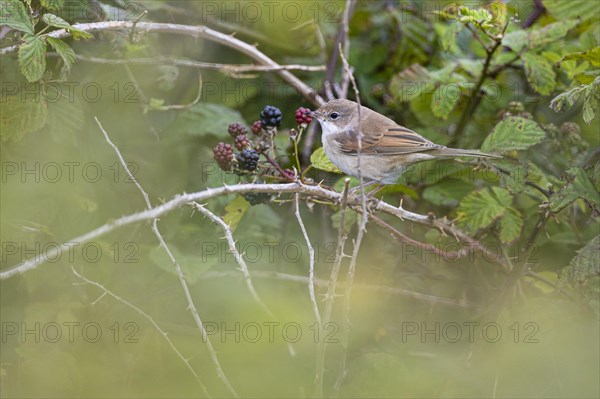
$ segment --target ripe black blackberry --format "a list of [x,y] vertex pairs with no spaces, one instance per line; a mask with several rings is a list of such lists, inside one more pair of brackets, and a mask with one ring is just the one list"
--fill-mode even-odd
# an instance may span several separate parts
[[247,131],[246,127],[245,127],[239,123],[236,122],[234,123],[229,124],[228,129],[229,134],[234,138],[235,138],[240,135],[244,135],[248,132]]
[[240,153],[236,154],[236,158],[238,162],[239,169],[250,171],[254,171],[258,165],[259,155],[255,150],[251,149],[243,149]]
[[308,125],[312,120],[311,114],[311,110],[302,106],[295,111],[295,119],[298,124],[299,125],[303,124]]
[[270,202],[273,198],[271,194],[269,193],[258,193],[248,192],[250,193],[246,193],[242,194],[243,196],[252,206],[264,203]]
[[218,164],[221,169],[225,171],[230,171],[232,166],[232,161],[234,157],[233,147],[229,144],[225,144],[221,142],[214,147],[213,151],[213,155],[215,160]]
[[261,122],[263,126],[279,127],[281,123],[282,115],[281,111],[276,107],[267,104],[261,112],[260,115]]
[[256,121],[252,123],[251,128],[252,133],[256,135],[260,135],[262,132],[262,128],[263,126],[261,121],[259,120]]
[[249,141],[246,135],[244,134],[243,134],[236,137],[235,138],[234,144],[237,149],[241,151],[249,146]]

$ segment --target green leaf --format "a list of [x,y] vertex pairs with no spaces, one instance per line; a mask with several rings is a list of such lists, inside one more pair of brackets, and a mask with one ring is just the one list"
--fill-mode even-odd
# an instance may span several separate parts
[[555,87],[556,79],[556,75],[553,70],[550,62],[545,57],[530,53],[526,53],[522,55],[525,66],[525,70],[528,81],[537,92],[543,95],[549,95]]
[[332,163],[329,159],[325,153],[324,149],[321,147],[314,151],[310,158],[311,164],[314,168],[325,171],[333,173],[337,173],[342,174],[343,172]]
[[439,182],[439,183],[426,187],[423,191],[422,195],[424,199],[437,206],[443,206],[452,208],[458,206],[462,198],[473,190],[473,184],[463,180],[457,180],[453,179]]
[[523,227],[524,221],[522,216],[519,211],[511,207],[509,207],[504,215],[500,220],[500,240],[505,243],[510,243],[517,239],[520,235]]
[[549,207],[552,212],[557,213],[559,212],[579,198],[586,200],[589,204],[597,209],[600,209],[600,195],[587,175],[582,168],[572,168],[567,170],[568,182],[561,190],[553,195],[550,200]]
[[68,22],[61,18],[55,15],[50,13],[45,13],[42,18],[44,22],[48,25],[55,27],[64,29],[68,29],[72,27],[71,26]]
[[45,57],[46,47],[46,41],[42,38],[34,36],[28,36],[23,44],[19,48],[18,56],[21,72],[29,82],[35,82],[40,80],[44,73],[46,68],[46,61]]
[[558,20],[563,20],[567,18],[580,18],[583,22],[589,19],[598,18],[598,5],[596,1],[582,0],[572,0],[568,1],[560,0],[544,0],[543,4],[549,14]]
[[202,137],[210,134],[222,137],[228,136],[227,130],[230,123],[239,122],[246,125],[241,114],[237,111],[225,106],[219,104],[198,102],[191,107],[179,112],[175,121],[171,129],[173,133],[181,134],[185,134]]
[[499,122],[494,128],[490,135],[487,137],[482,145],[481,150],[485,152],[497,152],[502,153],[514,150],[524,150],[540,142],[545,137],[545,133],[535,121],[516,116],[511,116]]
[[591,83],[586,87],[585,93],[585,97],[583,109],[583,118],[586,123],[590,124],[595,116],[595,110],[599,108],[600,92],[600,75]]
[[45,125],[48,114],[46,101],[39,94],[34,98],[27,96],[22,97],[18,96],[6,96],[0,103],[0,138],[4,141],[12,140],[13,141],[19,141],[25,134],[39,130]]
[[506,209],[492,193],[488,188],[483,190],[475,191],[463,198],[458,209],[458,215],[462,223],[474,231],[487,227],[498,218],[505,214]]
[[557,96],[551,101],[550,106],[554,111],[558,112],[563,110],[567,110],[571,109],[585,90],[587,86],[585,85],[581,85],[571,89]]
[[527,31],[523,30],[516,30],[505,35],[502,41],[502,45],[510,48],[513,52],[517,53],[526,48],[533,49],[537,47],[552,43],[560,39],[566,35],[568,31],[578,24],[578,20],[560,20],[562,21],[549,24],[541,28],[538,28]]
[[568,32],[570,30],[579,24],[579,21],[575,20],[568,20],[566,16],[561,16],[560,20],[561,21],[549,24],[541,28],[531,30],[529,34],[528,47],[530,48],[534,48],[551,43],[563,38]]
[[64,4],[64,0],[40,0],[41,4],[44,8],[55,11],[58,11],[62,9]]
[[454,84],[441,84],[435,92],[432,97],[431,107],[433,114],[437,117],[445,120],[456,105],[461,95],[458,85]]
[[228,203],[225,208],[225,214],[222,219],[226,224],[230,226],[232,232],[235,232],[236,229],[246,212],[250,206],[249,202],[245,200],[243,196],[239,195],[236,199]]
[[458,34],[466,27],[463,24],[455,22],[446,25],[439,25],[444,27],[445,31],[440,36],[440,40],[441,46],[443,50],[455,53],[458,51],[457,38]]
[[575,287],[584,283],[591,277],[600,275],[600,235],[597,235],[584,246],[584,247],[577,251],[577,255],[572,258],[568,266],[562,270],[560,279],[563,281],[567,281],[571,286]]
[[13,29],[33,35],[34,31],[33,23],[22,1],[18,0],[0,0],[0,26],[7,26]]
[[561,62],[569,60],[578,60],[589,61],[592,65],[597,67],[600,66],[600,46],[598,46],[586,52],[578,52],[569,54],[563,57]]
[[62,58],[65,66],[68,70],[76,61],[76,57],[75,53],[71,47],[66,43],[62,40],[51,37],[47,37],[48,42]]

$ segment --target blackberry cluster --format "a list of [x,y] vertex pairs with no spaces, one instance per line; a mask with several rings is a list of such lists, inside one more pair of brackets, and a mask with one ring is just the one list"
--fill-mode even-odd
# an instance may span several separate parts
[[243,149],[240,153],[236,154],[236,158],[238,162],[238,167],[243,170],[253,171],[257,168],[259,159],[259,155],[255,150],[251,149]]
[[229,144],[225,144],[221,142],[214,147],[213,152],[214,159],[222,170],[227,171],[231,170],[232,165],[232,161],[234,157],[233,147]]
[[241,135],[246,135],[247,131],[246,127],[245,127],[239,123],[235,122],[237,123],[233,123],[229,124],[228,129],[229,134],[234,138]]
[[261,111],[260,116],[261,122],[263,126],[279,127],[281,123],[282,117],[282,113],[278,108],[273,106],[268,105]]
[[257,205],[264,203],[270,202],[273,196],[269,193],[257,193],[249,192],[251,193],[246,193],[242,194],[243,196],[252,206]]
[[246,135],[242,134],[235,137],[234,144],[237,149],[241,151],[242,150],[248,147],[250,143]]
[[295,119],[298,124],[299,125],[304,124],[308,125],[312,120],[311,114],[311,110],[302,106],[295,111]]
[[256,121],[252,123],[251,128],[252,133],[256,135],[260,135],[262,131],[262,126],[263,128],[262,122],[259,120]]

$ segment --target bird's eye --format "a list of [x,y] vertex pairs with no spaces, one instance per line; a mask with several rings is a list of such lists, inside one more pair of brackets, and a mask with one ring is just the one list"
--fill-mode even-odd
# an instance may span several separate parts
[[338,119],[340,115],[336,112],[333,112],[329,114],[329,118],[332,120],[334,120]]

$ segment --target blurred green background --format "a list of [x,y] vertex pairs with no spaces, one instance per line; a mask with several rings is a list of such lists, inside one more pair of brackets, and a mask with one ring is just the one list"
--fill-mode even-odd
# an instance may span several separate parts
[[[439,15],[451,2],[385,1],[358,2],[351,18],[349,61],[354,67],[364,104],[392,117],[437,142],[468,148],[478,148],[506,112],[525,112],[543,128],[548,137],[526,151],[509,153],[525,165],[536,165],[539,185],[562,194],[565,208],[539,208],[548,200],[530,187],[511,191],[512,205],[522,217],[522,226],[511,241],[499,240],[499,225],[475,226],[457,222],[513,266],[533,269],[556,287],[525,276],[512,286],[499,264],[476,253],[450,262],[395,240],[388,232],[369,222],[359,257],[351,305],[347,373],[338,391],[334,387],[343,353],[342,296],[336,297],[331,326],[316,325],[308,293],[308,251],[288,196],[280,195],[274,202],[248,207],[234,233],[239,250],[244,253],[258,294],[278,318],[274,320],[252,299],[219,227],[187,206],[162,216],[157,226],[183,269],[194,301],[227,377],[241,397],[313,397],[318,343],[328,340],[323,395],[347,397],[599,397],[598,204],[565,171],[579,165],[598,194],[598,119],[584,123],[581,103],[559,114],[547,107],[555,95],[594,79],[598,64],[579,60],[560,67],[553,61],[554,84],[543,89],[520,59],[487,81],[499,96],[484,99],[460,136],[451,135],[467,106],[468,92],[444,115],[431,115],[431,89],[405,102],[399,90],[416,63],[429,71],[428,82],[475,83],[477,74],[468,75],[487,55],[467,29],[448,34],[451,24]],[[119,149],[155,206],[181,192],[192,192],[245,180],[218,170],[211,151],[218,142],[230,140],[226,124],[239,121],[249,127],[267,103],[281,108],[284,119],[277,140],[283,160],[292,153],[286,129],[295,127],[294,110],[301,106],[315,107],[272,72],[256,72],[241,76],[157,63],[149,65],[111,65],[79,59],[70,69],[48,47],[46,74],[37,82],[27,82],[15,53],[2,55],[1,250],[3,271],[121,216],[145,210],[145,204],[94,121],[96,116]],[[193,319],[174,268],[146,221],[119,228],[44,263],[35,270],[0,281],[2,336],[0,362],[1,397],[205,397],[204,392],[188,368],[145,316],[76,277],[71,267],[150,315],[189,362],[213,397],[229,397]],[[327,65],[337,39],[345,1],[57,1],[30,1],[35,16],[51,12],[71,23],[134,19],[147,9],[144,21],[205,25],[254,45],[281,64]],[[98,33],[90,40],[65,39],[78,56],[115,59],[159,57],[247,65],[253,61],[226,46],[188,36],[116,30]],[[433,179],[410,178],[384,192],[384,200],[415,212],[453,219],[470,210],[463,200],[472,192],[508,183],[496,174],[447,162]],[[535,54],[546,59],[596,48],[600,42],[600,11],[589,2],[543,2],[547,9],[524,29],[521,24],[537,11],[535,1],[506,1],[506,12],[520,17],[507,31],[540,29],[559,20],[580,20]],[[317,298],[322,311],[326,282],[333,267],[339,215],[337,207],[301,202],[301,212],[316,253]],[[452,240],[436,231],[383,216],[407,236],[455,251]],[[242,201],[231,195],[210,200],[206,206],[217,215],[231,214]],[[293,72],[309,86],[320,90],[326,72]],[[2,47],[20,43],[20,32],[3,26]],[[313,170],[309,176],[333,186],[342,176]],[[356,217],[349,216],[348,254],[357,230]],[[501,47],[495,66],[511,60],[509,48]],[[523,251],[543,219],[531,250]],[[481,1],[467,3],[474,9],[491,4]],[[344,260],[340,276],[343,283],[349,262]],[[444,66],[461,65],[445,76]],[[339,61],[333,79],[341,78]]]

